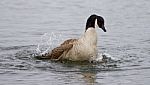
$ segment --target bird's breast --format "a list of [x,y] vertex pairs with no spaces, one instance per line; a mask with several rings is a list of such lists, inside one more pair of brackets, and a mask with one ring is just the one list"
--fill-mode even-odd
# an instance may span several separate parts
[[75,44],[72,49],[68,51],[65,57],[67,59],[75,61],[78,60],[79,61],[88,60],[92,57],[97,55],[96,54],[97,50],[95,45],[90,45],[83,43],[85,44],[81,43],[78,43],[80,44]]
[[65,55],[64,58],[75,61],[79,60],[78,61],[90,60],[91,57],[96,56],[97,50],[96,46],[97,48],[97,34],[94,28],[90,28],[92,29],[88,29],[81,38],[79,38],[77,42],[73,44],[72,50],[71,48]]

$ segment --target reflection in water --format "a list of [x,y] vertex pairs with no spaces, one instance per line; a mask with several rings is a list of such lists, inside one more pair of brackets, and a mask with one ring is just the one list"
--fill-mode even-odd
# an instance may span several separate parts
[[84,75],[83,76],[83,81],[84,79],[85,83],[89,83],[87,84],[92,85],[95,83],[96,79],[96,74],[91,72],[84,72],[80,74]]

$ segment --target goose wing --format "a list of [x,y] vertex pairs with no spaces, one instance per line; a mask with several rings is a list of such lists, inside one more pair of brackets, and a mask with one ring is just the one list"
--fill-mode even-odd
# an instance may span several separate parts
[[65,41],[60,45],[64,45],[71,44],[75,43],[78,39],[69,39]]
[[61,59],[61,55],[65,52],[68,52],[73,46],[73,44],[64,44],[66,45],[62,45],[53,49],[49,55],[50,59],[57,59],[57,60]]
[[62,56],[61,56],[64,52],[68,52],[73,46],[73,44],[79,39],[69,39],[65,41],[61,44],[61,45],[55,48],[50,52],[44,55],[42,55],[41,59],[47,59],[60,60]]

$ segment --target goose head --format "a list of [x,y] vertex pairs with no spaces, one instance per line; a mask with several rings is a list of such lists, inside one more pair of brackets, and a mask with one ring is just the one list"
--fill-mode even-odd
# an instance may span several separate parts
[[103,17],[93,14],[94,15],[92,15],[87,19],[86,26],[86,30],[91,27],[94,28],[95,28],[95,25],[98,25],[99,29],[100,27],[105,33],[106,31],[104,24],[104,20]]

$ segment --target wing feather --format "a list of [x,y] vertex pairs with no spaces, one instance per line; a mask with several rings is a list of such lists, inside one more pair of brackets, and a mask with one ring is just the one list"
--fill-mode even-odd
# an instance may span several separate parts
[[60,45],[72,44],[78,40],[79,39],[69,39],[65,41]]
[[65,41],[64,41],[61,45],[55,48],[50,52],[42,56],[41,59],[43,58],[44,59],[56,59],[57,60],[61,59],[62,56],[61,56],[64,52],[68,52],[73,46],[73,44],[79,39],[69,39]]

